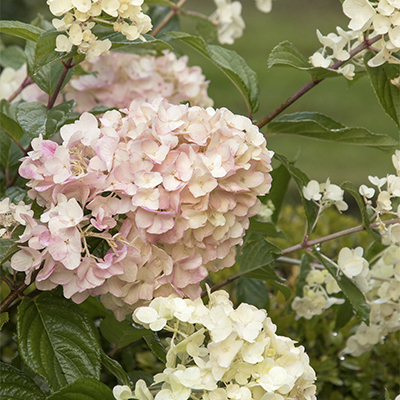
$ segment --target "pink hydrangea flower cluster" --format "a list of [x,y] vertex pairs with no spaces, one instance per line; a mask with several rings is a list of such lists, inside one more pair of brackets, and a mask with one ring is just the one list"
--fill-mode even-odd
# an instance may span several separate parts
[[212,99],[208,96],[207,91],[209,82],[205,78],[200,67],[196,66],[191,67],[187,66],[188,56],[177,58],[175,54],[169,51],[164,51],[163,55],[158,57],[150,56],[142,56],[134,54],[114,53],[98,57],[92,61],[86,61],[81,64],[83,68],[89,74],[73,77],[64,90],[67,100],[75,99],[77,103],[75,110],[82,113],[100,105],[104,106],[121,108],[128,107],[133,99],[142,98],[147,101],[151,101],[158,97],[166,98],[170,103],[177,104],[188,101],[193,106],[209,107],[213,105]]
[[[102,302],[120,318],[135,308],[158,296],[178,295],[197,298],[201,291],[199,284],[210,271],[232,266],[235,259],[235,245],[241,244],[251,216],[258,212],[260,203],[256,196],[265,194],[270,190],[271,152],[267,149],[264,137],[248,118],[232,114],[229,110],[173,105],[160,98],[150,103],[134,100],[129,109],[106,112],[99,122],[91,113],[84,113],[76,122],[61,129],[62,145],[38,137],[32,143],[33,151],[21,162],[20,175],[30,180],[29,195],[46,208],[39,222],[26,214],[26,229],[20,242],[29,242],[11,260],[12,267],[29,275],[43,264],[36,278],[37,288],[48,291],[58,285],[63,285],[65,296],[79,302],[91,295],[101,295]],[[94,240],[106,245],[106,254],[99,255],[95,250]]]

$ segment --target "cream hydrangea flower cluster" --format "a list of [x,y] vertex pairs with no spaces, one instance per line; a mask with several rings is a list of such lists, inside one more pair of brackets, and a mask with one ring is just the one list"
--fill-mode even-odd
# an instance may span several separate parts
[[[78,46],[78,52],[86,55],[86,59],[89,61],[102,54],[107,54],[111,47],[110,39],[100,40],[91,32],[98,21],[112,26],[114,30],[121,33],[129,40],[143,39],[142,34],[148,32],[152,27],[150,17],[144,14],[141,7],[144,0],[47,0],[51,13],[58,17],[62,17],[62,19],[52,19],[53,26],[60,32],[65,32],[67,35],[61,34],[56,38],[56,51],[61,52],[70,52],[73,46]],[[110,21],[110,17],[116,19],[116,21]]]
[[[101,127],[93,114],[85,113],[75,123],[61,128],[62,145],[40,137],[32,141],[33,149],[20,165],[20,175],[29,180],[29,195],[47,209],[38,221],[23,215],[27,227],[20,241],[29,243],[10,259],[13,269],[29,274],[45,263],[36,278],[37,288],[46,291],[62,284],[65,296],[79,303],[91,294],[101,295],[104,304],[122,318],[139,304],[154,297],[174,293],[196,299],[201,293],[199,284],[210,271],[232,266],[235,259],[235,245],[241,244],[251,216],[256,214],[260,206],[257,196],[268,192],[271,184],[270,164],[273,153],[267,150],[264,137],[248,118],[236,115],[227,110],[173,105],[160,98],[150,103],[134,100],[128,110],[106,112],[101,119]],[[107,254],[93,253],[93,239],[107,244]]]
[[329,274],[327,270],[322,270],[312,269],[308,274],[306,278],[306,284],[303,288],[303,297],[295,296],[291,305],[296,314],[296,320],[301,318],[310,319],[316,315],[320,315],[334,304],[344,304],[344,299],[328,296],[331,294],[339,293],[340,289],[335,279]]
[[25,225],[25,221],[20,214],[28,215],[32,217],[34,213],[31,209],[31,205],[29,203],[28,205],[21,201],[17,204],[12,203],[9,198],[4,198],[0,203],[0,228],[0,237],[6,237],[11,238],[13,232],[15,228],[19,225]]
[[114,394],[117,399],[129,399],[129,395],[141,400],[163,400],[168,399],[183,400],[194,398],[206,400],[223,399],[259,400],[263,399],[280,400],[288,399],[309,400],[315,399],[315,373],[309,364],[309,359],[302,346],[296,347],[294,341],[287,337],[277,335],[275,326],[265,311],[245,303],[234,309],[228,293],[224,291],[219,291],[210,295],[210,301],[206,307],[200,298],[195,301],[177,298],[176,295],[156,298],[146,307],[139,307],[132,313],[135,322],[154,331],[164,330],[172,333],[169,343],[165,370],[154,377],[155,385],[147,388],[142,380],[138,382],[134,393],[129,394],[130,388],[118,386],[114,388]]
[[142,56],[134,54],[112,53],[106,56],[97,57],[92,61],[85,61],[80,65],[89,75],[83,75],[72,78],[64,90],[67,100],[74,98],[77,102],[75,111],[81,112],[88,111],[98,105],[121,108],[128,107],[133,99],[142,98],[147,101],[151,101],[158,97],[162,97],[174,104],[189,101],[192,106],[208,107],[213,105],[213,100],[207,95],[208,83],[200,68],[196,66],[192,67],[187,66],[188,56],[177,57],[173,52],[165,51],[161,57],[147,56]]
[[[350,31],[345,31],[338,27],[337,30],[338,34],[331,33],[326,36],[317,31],[318,38],[323,45],[323,48],[315,53],[310,59],[311,63],[317,67],[329,68],[336,60],[345,61],[350,58],[349,50],[353,49],[364,41],[366,35],[370,40],[378,35],[383,35],[374,45],[377,53],[373,58],[369,60],[368,65],[372,67],[380,66],[386,62],[400,64],[400,58],[392,54],[400,50],[400,0],[381,0],[377,1],[363,0],[345,0],[343,3],[343,11],[346,16],[350,18],[350,22],[348,26]],[[338,72],[343,74],[347,79],[353,79],[355,66],[352,64],[347,64],[343,68],[339,68]],[[359,62],[355,59],[355,63]],[[329,54],[327,49],[330,49]]]
[[372,349],[375,344],[384,342],[385,338],[389,333],[398,331],[400,328],[400,245],[392,245],[385,249],[378,261],[371,267],[368,291],[366,294],[367,301],[371,308],[369,325],[362,323],[355,328],[355,333],[347,339],[345,350],[341,354],[349,354],[356,357]]

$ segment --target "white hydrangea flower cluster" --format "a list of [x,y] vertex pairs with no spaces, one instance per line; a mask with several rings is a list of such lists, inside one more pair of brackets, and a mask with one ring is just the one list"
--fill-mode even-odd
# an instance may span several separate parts
[[[236,39],[241,37],[245,28],[245,23],[241,15],[242,9],[242,4],[240,1],[222,0],[213,0],[217,7],[216,11],[210,16],[210,20],[218,27],[218,41],[222,44],[233,44]],[[267,13],[271,11],[272,5],[272,0],[255,0],[256,7],[262,12]]]
[[[22,214],[26,214],[32,217],[34,213],[31,209],[31,204],[26,205],[22,200],[17,204],[12,203],[9,198],[4,198],[0,203],[0,228],[0,237],[6,236],[10,238],[15,228],[19,225],[25,226],[26,222],[21,216]],[[10,232],[10,228],[14,226],[14,227]]]
[[340,212],[348,210],[348,205],[343,201],[344,190],[338,186],[330,183],[329,177],[326,182],[321,184],[314,180],[310,180],[307,185],[308,186],[303,187],[303,193],[304,197],[308,200],[312,200],[319,208],[319,213],[334,204]]
[[375,344],[384,342],[385,338],[389,333],[398,331],[400,328],[400,245],[391,245],[386,249],[378,260],[372,267],[370,271],[369,287],[366,295],[367,301],[371,308],[369,327],[363,322],[355,328],[355,333],[348,338],[345,349],[340,354],[349,354],[356,357],[372,349]]
[[[396,218],[400,218],[400,205],[398,205],[396,210],[393,209],[393,200],[400,198],[400,150],[396,150],[392,157],[392,161],[396,171],[396,174],[388,174],[386,177],[380,178],[376,176],[369,176],[368,179],[377,189],[372,188],[365,185],[360,185],[359,192],[363,197],[366,204],[374,213],[371,219],[380,224],[379,228],[382,239],[382,244],[387,245],[393,244],[400,245],[400,223],[397,223],[386,226],[382,218],[383,215],[390,215]],[[376,202],[375,206],[373,206],[372,198],[376,195],[374,194],[377,193]]]
[[60,32],[65,32],[67,35],[61,34],[56,38],[56,51],[61,52],[70,52],[73,46],[77,46],[79,53],[84,54],[89,61],[102,54],[107,54],[111,47],[111,43],[109,39],[99,40],[92,32],[92,30],[98,22],[112,26],[115,31],[120,32],[129,40],[133,41],[139,38],[144,40],[142,34],[148,32],[152,27],[150,17],[146,15],[142,12],[142,8],[143,0],[47,0],[51,13],[62,19],[52,19],[53,26]]
[[340,289],[335,279],[329,274],[327,270],[322,270],[312,269],[308,274],[306,278],[306,284],[303,288],[303,297],[295,296],[290,307],[296,312],[296,320],[301,318],[310,319],[316,315],[320,315],[334,304],[343,304],[345,300],[340,298],[333,297],[329,297],[330,294],[340,293]]
[[[367,64],[372,67],[380,66],[386,62],[400,64],[400,59],[393,54],[400,50],[400,4],[399,0],[381,0],[377,1],[363,0],[345,0],[343,3],[343,11],[345,15],[351,19],[349,25],[350,31],[345,31],[339,27],[337,29],[337,34],[331,33],[326,36],[317,31],[318,38],[323,45],[323,48],[315,53],[310,59],[311,63],[317,67],[330,68],[336,60],[345,61],[350,58],[349,50],[353,49],[363,42],[366,38],[371,39],[379,35],[383,36],[373,45],[377,53]],[[353,79],[355,66],[352,64],[346,64],[345,66],[338,69],[337,72],[342,73],[347,79]],[[358,57],[362,56],[361,52]],[[330,49],[329,53],[326,49]]]
[[[244,303],[235,310],[226,291],[218,291],[210,295],[210,301],[206,307],[200,298],[194,301],[173,296],[156,298],[146,307],[139,307],[133,314],[134,321],[154,331],[165,330],[172,333],[169,343],[166,367],[164,371],[154,377],[156,386],[146,387],[143,381],[137,383],[134,395],[138,400],[152,400],[155,393],[155,400],[164,400],[169,399],[184,400],[194,398],[206,400],[229,399],[259,400],[263,399],[280,400],[288,399],[315,400],[315,373],[309,364],[309,359],[302,346],[295,347],[295,342],[289,338],[277,335],[275,326],[265,311]],[[117,386],[114,390],[114,394],[117,399],[128,399],[127,387]]]
[[141,98],[148,102],[160,97],[167,99],[170,103],[177,104],[188,101],[193,106],[209,107],[213,105],[212,99],[207,95],[208,83],[199,66],[188,67],[188,56],[183,56],[178,59],[174,53],[166,50],[159,57],[111,52],[109,55],[97,57],[92,61],[85,61],[80,65],[89,74],[73,77],[63,90],[67,100],[73,99],[77,101],[75,111],[80,112],[88,111],[97,106],[124,108],[129,106],[133,99]]

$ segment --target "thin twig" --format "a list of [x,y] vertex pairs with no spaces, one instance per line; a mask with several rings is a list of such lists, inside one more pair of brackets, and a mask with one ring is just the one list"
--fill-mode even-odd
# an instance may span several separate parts
[[168,22],[173,16],[179,12],[179,8],[187,1],[185,0],[180,0],[176,5],[176,6],[172,8],[172,6],[170,11],[151,33],[151,34],[154,38]]
[[22,91],[25,88],[33,83],[33,81],[31,77],[29,76],[25,78],[25,79],[20,86],[7,100],[9,103],[13,101]]
[[[322,79],[312,80],[291,96],[283,103],[273,111],[260,121],[256,124],[260,129],[267,124],[302,96],[321,82],[327,78]],[[374,43],[381,39],[382,35],[379,35],[371,39],[366,39],[357,47],[350,51],[350,56],[348,60],[342,61],[338,61],[331,66],[328,70],[336,70],[339,68],[360,52],[369,48]]]
[[70,69],[76,66],[72,64],[73,60],[73,58],[69,58],[66,62],[63,62],[64,68],[64,69],[58,82],[53,94],[49,99],[47,106],[49,110],[53,107],[67,75]]

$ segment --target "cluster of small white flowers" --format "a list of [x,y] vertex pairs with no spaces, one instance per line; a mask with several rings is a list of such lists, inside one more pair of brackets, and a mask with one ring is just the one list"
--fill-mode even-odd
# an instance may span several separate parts
[[260,210],[259,211],[257,215],[257,219],[265,223],[272,222],[272,218],[271,218],[275,210],[275,206],[271,200],[268,200],[266,204],[261,204]]
[[[109,39],[100,40],[91,32],[98,21],[112,26],[115,31],[120,32],[129,40],[143,39],[142,34],[148,32],[152,27],[150,18],[142,12],[142,8],[143,0],[47,0],[51,13],[58,17],[62,17],[62,19],[52,19],[53,26],[60,32],[66,32],[67,35],[62,34],[56,37],[56,51],[61,52],[70,52],[73,46],[77,46],[79,53],[85,54],[88,60],[92,60],[97,56],[103,54],[107,54],[111,47],[111,43]],[[111,22],[110,18],[117,19]]]
[[[241,37],[245,28],[245,23],[241,15],[242,9],[242,5],[240,1],[222,0],[213,0],[217,7],[216,11],[210,16],[210,20],[218,27],[218,41],[222,44],[233,44],[236,39]],[[257,9],[265,13],[270,12],[272,7],[272,0],[255,0]]]
[[[349,25],[350,31],[345,31],[338,27],[337,29],[338,35],[331,33],[326,36],[317,31],[318,38],[323,45],[323,48],[315,53],[310,59],[311,63],[317,67],[330,68],[336,60],[345,61],[350,58],[349,51],[363,42],[366,37],[371,39],[379,35],[383,36],[373,45],[377,53],[368,63],[369,66],[374,67],[382,65],[386,62],[400,64],[400,59],[392,54],[400,51],[400,4],[399,0],[381,0],[377,1],[363,0],[345,0],[343,3],[343,11],[345,15],[351,19]],[[339,68],[336,72],[342,73],[347,79],[353,79],[355,66],[352,64],[347,64],[343,68]],[[327,49],[331,50],[329,55]]]
[[[26,205],[23,201],[19,201],[18,205],[11,203],[9,198],[4,198],[0,203],[0,228],[0,237],[6,236],[11,238],[13,231],[17,225],[26,225],[24,220],[21,216],[22,214],[26,214],[32,217],[34,213],[31,209],[31,204]],[[10,229],[11,227],[15,227],[11,230]]]
[[[29,245],[24,247],[11,258],[11,267],[29,275],[44,264],[36,278],[36,285],[41,290],[50,290],[59,285],[63,286],[65,296],[79,302],[91,295],[101,295],[102,302],[122,319],[139,304],[161,295],[177,294],[194,298],[201,294],[200,283],[210,271],[232,266],[235,261],[235,245],[241,244],[251,216],[258,212],[260,203],[256,196],[268,193],[271,183],[270,164],[273,153],[267,150],[265,138],[248,118],[232,114],[229,110],[173,105],[160,98],[150,103],[134,100],[129,109],[106,112],[99,122],[92,114],[85,113],[73,124],[61,127],[62,144],[40,138],[32,140],[32,150],[23,161],[19,170],[21,176],[29,180],[29,195],[47,209],[38,221],[25,214],[26,229],[20,241]],[[110,249],[102,258],[92,254],[87,241],[94,237],[103,240]]]
[[368,179],[377,189],[376,203],[374,207],[371,198],[375,197],[376,190],[365,185],[360,185],[359,192],[363,197],[366,204],[374,213],[371,219],[378,223],[383,245],[400,244],[400,223],[392,224],[387,227],[382,219],[382,215],[391,215],[396,218],[400,218],[400,204],[395,211],[393,208],[393,200],[400,198],[400,150],[396,150],[392,157],[393,164],[396,170],[396,174],[388,174],[386,177],[380,178],[376,176],[369,176]]
[[355,328],[355,333],[348,338],[345,349],[340,354],[349,354],[356,357],[372,349],[375,344],[384,342],[385,338],[389,333],[398,331],[400,328],[400,245],[391,245],[386,249],[378,260],[372,267],[370,271],[369,287],[366,295],[367,301],[371,308],[369,325],[362,323]]
[[340,212],[348,210],[348,205],[343,200],[344,191],[338,186],[330,183],[329,177],[326,182],[321,184],[314,180],[309,181],[308,185],[303,188],[303,193],[304,197],[308,200],[312,200],[316,204],[317,204],[320,210],[320,213],[327,208],[334,204]]
[[[266,399],[281,400],[288,399],[315,400],[315,373],[309,364],[309,359],[302,346],[295,347],[295,342],[289,338],[276,335],[276,327],[267,315],[266,311],[244,303],[235,310],[226,291],[218,291],[210,295],[210,301],[206,307],[200,298],[194,301],[173,296],[156,298],[146,307],[138,307],[133,314],[133,321],[155,331],[165,330],[172,333],[169,343],[166,367],[164,371],[154,377],[156,386],[146,387],[143,381],[137,382],[134,395],[139,400],[153,400],[153,395],[150,390],[155,394],[155,400],[164,400],[168,399],[183,400],[194,398],[206,400],[221,399]],[[118,399],[129,399],[133,394],[127,386],[116,386],[113,395]],[[156,384],[162,384],[161,388]]]
[[327,270],[322,270],[312,269],[308,274],[306,278],[307,283],[303,288],[303,297],[295,296],[290,307],[296,312],[296,320],[301,318],[310,319],[316,315],[320,315],[334,304],[344,304],[344,299],[328,296],[331,294],[339,293],[340,289],[335,279],[329,274]]
[[213,105],[212,99],[207,95],[208,83],[199,66],[190,67],[187,65],[188,57],[184,56],[177,58],[175,54],[169,51],[164,51],[163,55],[158,57],[150,56],[142,56],[134,54],[112,53],[106,56],[97,57],[92,61],[85,61],[80,66],[89,74],[73,77],[63,91],[67,100],[73,99],[77,101],[75,111],[80,112],[88,111],[99,105],[110,107],[124,108],[129,106],[133,99],[141,98],[147,101],[151,101],[158,97],[162,97],[174,104],[178,104],[189,101],[192,106],[208,107]]

